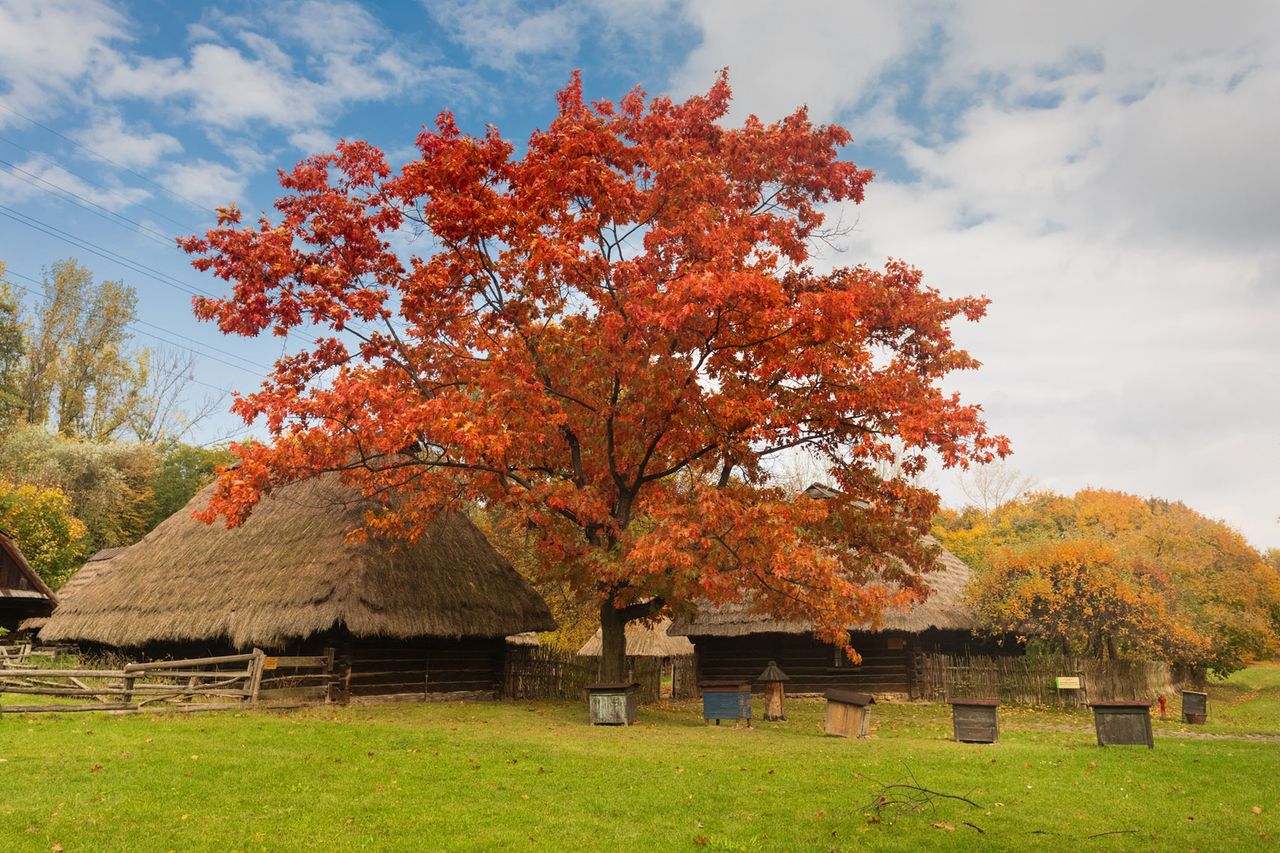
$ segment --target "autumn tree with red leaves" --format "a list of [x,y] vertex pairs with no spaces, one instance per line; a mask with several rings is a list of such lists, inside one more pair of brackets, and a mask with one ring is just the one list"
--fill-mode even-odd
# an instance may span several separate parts
[[[278,216],[245,227],[235,208],[221,210],[218,228],[180,242],[196,266],[232,283],[228,298],[196,300],[196,312],[228,334],[314,337],[314,343],[279,360],[264,386],[233,403],[246,423],[264,423],[272,442],[236,446],[239,466],[223,473],[204,520],[242,521],[262,496],[282,484],[333,470],[383,506],[356,535],[414,536],[435,513],[482,501],[534,535],[541,568],[598,601],[604,642],[602,678],[622,677],[625,623],[746,595],[763,611],[813,622],[817,635],[847,647],[849,625],[875,622],[884,609],[920,600],[934,556],[921,540],[938,499],[907,481],[933,454],[949,467],[1006,454],[1008,440],[988,433],[978,408],[939,388],[943,376],[978,364],[952,342],[949,323],[983,316],[985,298],[945,298],[905,262],[817,271],[810,250],[825,235],[825,206],[860,201],[873,174],[839,158],[849,132],[812,123],[803,108],[773,125],[749,117],[741,127],[725,127],[731,91],[723,74],[707,94],[679,103],[633,91],[619,102],[586,103],[577,74],[558,96],[559,114],[519,152],[492,127],[482,136],[464,135],[447,112],[417,138],[420,157],[393,174],[377,147],[346,141],[282,174]],[[820,459],[844,494],[832,501],[798,499],[770,478],[770,461],[788,450]],[[876,463],[897,454],[904,475],[885,481],[874,475]],[[396,249],[413,230],[421,236],[421,255]]]

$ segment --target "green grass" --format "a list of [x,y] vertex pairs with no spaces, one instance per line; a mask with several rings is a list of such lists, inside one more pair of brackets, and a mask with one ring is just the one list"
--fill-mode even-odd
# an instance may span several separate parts
[[[6,715],[0,718],[0,848],[6,851],[99,850],[461,849],[821,850],[1022,849],[1051,846],[1063,850],[1275,849],[1280,831],[1280,743],[1234,737],[1214,740],[1186,736],[1175,723],[1159,724],[1156,748],[1096,748],[1088,714],[1003,708],[1001,744],[989,746],[953,744],[947,707],[882,703],[873,708],[873,738],[852,741],[821,735],[821,703],[790,702],[788,722],[747,728],[704,726],[694,703],[641,709],[641,724],[627,729],[589,727],[583,703],[420,704],[194,715]],[[1213,689],[1211,715],[1218,732],[1279,732],[1280,666],[1252,669]],[[924,787],[970,797],[980,808],[949,800],[921,812],[868,809],[883,783],[914,780]]]

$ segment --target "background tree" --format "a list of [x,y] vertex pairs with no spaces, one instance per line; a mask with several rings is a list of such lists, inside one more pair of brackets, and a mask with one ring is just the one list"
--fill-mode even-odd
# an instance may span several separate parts
[[166,447],[151,478],[151,510],[146,525],[148,531],[186,505],[198,490],[212,482],[218,468],[233,461],[233,455],[225,449],[211,449],[178,443],[174,443]]
[[1179,618],[1159,590],[1167,586],[1154,567],[1140,560],[1123,557],[1110,543],[1090,538],[1042,542],[1003,548],[993,554],[978,583],[969,590],[969,596],[988,626],[998,633],[1034,633],[1070,654],[1082,654],[1099,658],[1154,657],[1179,662],[1201,662],[1206,642]]
[[[1180,503],[1105,490],[1084,489],[1070,498],[1042,491],[1005,504],[986,514],[977,508],[938,513],[934,531],[946,546],[977,569],[977,581],[972,593],[993,627],[1000,629],[1021,617],[1005,607],[1016,599],[1008,598],[1007,579],[993,568],[1007,560],[1031,560],[1039,548],[1065,543],[1083,543],[1104,548],[1113,572],[1107,580],[1139,585],[1137,590],[1160,597],[1159,622],[1147,628],[1180,641],[1145,646],[1146,652],[1160,651],[1170,660],[1204,666],[1223,676],[1241,667],[1248,660],[1280,652],[1280,572],[1228,525],[1206,517]],[[1066,602],[1073,594],[1071,587],[1051,592]],[[1039,584],[1052,577],[1068,576],[1040,574]]]
[[[842,127],[813,125],[803,109],[772,125],[751,117],[739,128],[724,127],[731,94],[723,76],[706,94],[678,103],[634,91],[619,102],[584,103],[576,74],[547,130],[534,133],[521,155],[492,128],[479,138],[463,134],[447,112],[417,139],[421,156],[393,175],[379,150],[357,141],[307,160],[281,177],[280,219],[243,227],[236,209],[221,210],[219,228],[181,242],[198,267],[234,283],[229,298],[196,300],[197,313],[233,335],[318,328],[315,345],[280,359],[266,386],[234,403],[248,424],[262,419],[273,443],[238,445],[239,467],[224,473],[205,520],[243,521],[262,495],[280,484],[332,470],[386,506],[362,532],[416,536],[434,513],[476,500],[498,507],[537,538],[540,570],[595,600],[603,635],[602,678],[622,677],[625,623],[664,611],[748,596],[758,609],[814,623],[819,637],[848,647],[848,627],[924,597],[934,556],[920,538],[937,506],[936,494],[909,482],[934,452],[948,467],[1007,453],[1007,440],[988,434],[978,409],[941,390],[940,379],[978,363],[952,343],[950,322],[982,316],[985,299],[944,297],[905,262],[817,271],[809,264],[812,241],[830,237],[823,211],[826,205],[860,201],[872,174],[838,158],[851,136]],[[799,500],[770,480],[768,460],[795,447],[816,456],[844,495],[832,501]],[[391,238],[411,227],[430,234],[433,254],[401,258]],[[882,480],[874,465],[902,453],[904,477]]]
[[1005,460],[1001,459],[987,464],[973,466],[957,476],[957,482],[969,505],[974,506],[987,515],[1000,506],[1024,496],[1034,488],[1034,480],[1008,465]]
[[0,477],[0,527],[18,542],[27,561],[49,586],[57,590],[82,562],[86,545],[87,529],[73,514],[69,497],[59,489],[25,484],[15,484]]
[[4,280],[5,264],[0,260],[0,428],[14,421],[21,411],[22,401],[19,385],[19,372],[25,351],[25,335],[20,308],[20,303],[16,295]]
[[42,427],[26,425],[0,434],[0,465],[6,478],[15,482],[60,490],[68,497],[72,513],[87,527],[83,557],[101,548],[131,545],[147,531],[154,513],[151,480],[155,467],[155,451],[146,445],[118,442],[94,443],[72,440],[49,432]]
[[101,441],[115,435],[138,404],[147,380],[146,353],[130,351],[128,326],[136,317],[136,292],[122,282],[104,281],[95,285],[91,271],[70,259],[53,263],[44,278],[44,295],[31,320],[21,385],[27,423],[52,426],[62,433]]

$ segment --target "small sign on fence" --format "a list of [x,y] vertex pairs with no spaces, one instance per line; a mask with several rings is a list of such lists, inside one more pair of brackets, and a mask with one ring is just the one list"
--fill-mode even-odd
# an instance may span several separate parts
[[1076,675],[1071,677],[1057,677],[1055,680],[1055,685],[1057,689],[1062,690],[1066,689],[1077,690],[1081,688],[1081,679]]
[[272,657],[268,656],[263,659],[263,670],[274,670],[278,668],[279,659],[276,657]]

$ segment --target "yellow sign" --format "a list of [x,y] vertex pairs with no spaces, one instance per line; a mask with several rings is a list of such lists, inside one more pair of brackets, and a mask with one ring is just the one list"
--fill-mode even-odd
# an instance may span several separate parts
[[273,670],[277,668],[278,664],[278,658],[274,657],[265,657],[263,660],[263,670]]
[[1080,689],[1080,677],[1058,677],[1055,679],[1057,689]]

